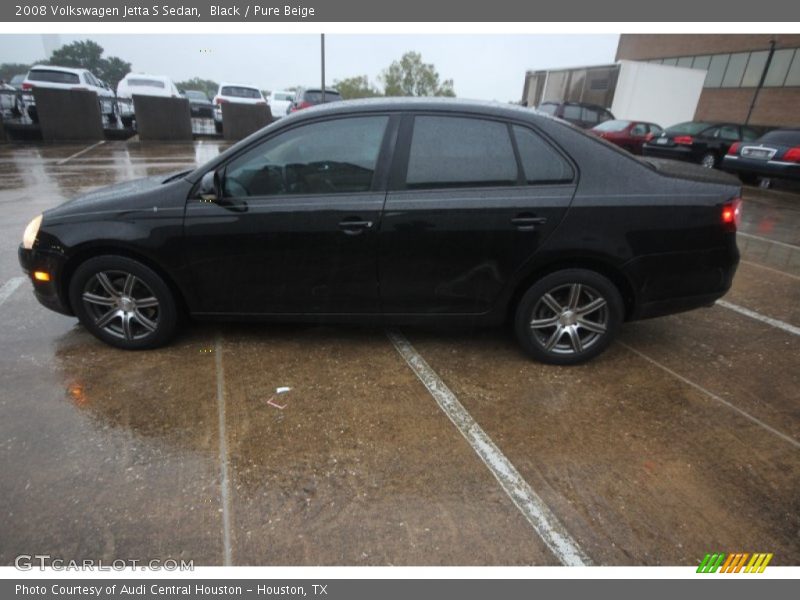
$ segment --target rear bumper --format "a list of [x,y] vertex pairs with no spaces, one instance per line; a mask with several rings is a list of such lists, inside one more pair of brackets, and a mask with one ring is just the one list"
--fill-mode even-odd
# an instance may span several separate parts
[[731,173],[756,175],[765,177],[791,179],[794,180],[800,180],[800,164],[772,160],[766,161],[733,156],[727,156],[723,158],[722,169]]
[[651,144],[645,144],[642,148],[642,155],[647,156],[677,160],[697,162],[691,147],[683,145],[667,146],[663,147]]
[[710,305],[727,293],[731,286],[739,261],[739,253],[733,240],[729,247],[717,248],[703,252],[671,253],[639,257],[624,265],[623,270],[637,290],[635,306],[628,320],[638,320],[672,314]]
[[[74,315],[66,298],[61,291],[60,280],[62,273],[63,260],[61,256],[54,253],[24,248],[21,244],[18,249],[18,259],[23,271],[29,276],[32,282],[36,299],[45,307],[56,312],[70,316]],[[34,271],[44,271],[50,274],[51,280],[47,282],[38,281],[31,276]]]

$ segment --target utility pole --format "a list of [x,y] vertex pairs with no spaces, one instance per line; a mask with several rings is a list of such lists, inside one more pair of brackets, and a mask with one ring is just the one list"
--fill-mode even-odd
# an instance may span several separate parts
[[744,124],[748,126],[760,92],[764,84],[767,73],[774,55],[776,42],[773,38],[770,43],[769,53],[763,69],[761,75],[758,85],[753,95],[751,103]]
[[321,36],[321,103],[324,104],[325,102],[325,80],[326,82],[325,73],[325,35],[324,32]]

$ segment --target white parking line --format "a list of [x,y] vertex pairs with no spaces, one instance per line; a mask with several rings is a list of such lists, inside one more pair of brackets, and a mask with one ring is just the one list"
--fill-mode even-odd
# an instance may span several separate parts
[[740,262],[747,265],[757,267],[766,270],[791,278],[795,279],[800,280],[800,276],[777,269],[764,265],[750,261],[741,259]]
[[221,481],[220,486],[220,491],[222,510],[224,566],[230,566],[232,562],[232,553],[230,531],[230,485],[228,471],[228,452],[227,448],[224,371],[222,361],[222,349],[221,334],[217,333],[215,341],[215,358],[217,389],[218,421],[219,451]]
[[14,292],[21,285],[23,281],[27,278],[23,276],[19,276],[11,279],[5,282],[0,289],[0,305],[2,305]]
[[57,161],[56,165],[63,165],[65,164],[74,158],[76,158],[84,154],[101,145],[105,144],[105,139],[98,142],[61,160]]
[[738,230],[737,234],[743,237],[765,242],[788,248],[796,250],[800,250],[800,246],[795,245],[788,243],[774,240],[764,237],[746,233],[739,231]]
[[618,341],[619,344],[645,360],[714,400],[720,403],[773,434],[794,446],[800,449],[800,442],[792,437],[774,428],[747,412],[724,399],[703,387],[681,375],[624,342]]
[[592,564],[590,560],[556,517],[489,437],[475,421],[449,388],[401,333],[389,331],[387,335],[399,353],[434,398],[439,406],[471,446],[539,536],[562,564],[572,566],[584,566]]
[[800,327],[795,326],[780,320],[772,318],[744,307],[719,299],[716,303],[718,305],[748,317],[759,321],[795,335],[800,335]]

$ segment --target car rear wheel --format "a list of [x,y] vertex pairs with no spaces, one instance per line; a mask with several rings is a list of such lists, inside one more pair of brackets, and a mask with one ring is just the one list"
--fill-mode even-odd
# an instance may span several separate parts
[[546,276],[531,286],[519,302],[515,318],[515,331],[522,348],[535,359],[548,364],[569,365],[582,363],[598,355],[605,350],[617,334],[622,323],[624,310],[622,298],[615,285],[605,277],[593,271],[582,269],[566,269]]
[[154,348],[167,343],[173,336],[177,328],[178,320],[177,306],[172,291],[160,276],[147,266],[135,260],[121,256],[107,255],[89,259],[78,267],[72,278],[69,291],[71,304],[81,323],[97,338],[115,347],[130,350]]
[[711,169],[717,167],[717,157],[713,152],[709,152],[704,154],[701,158],[700,162],[701,166]]

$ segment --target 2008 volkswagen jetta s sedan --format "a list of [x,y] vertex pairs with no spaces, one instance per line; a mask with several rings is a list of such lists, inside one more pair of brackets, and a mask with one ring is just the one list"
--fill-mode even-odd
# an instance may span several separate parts
[[730,176],[686,164],[639,159],[554,118],[517,107],[464,101],[401,100],[343,102],[301,111],[250,136],[194,171],[114,185],[71,200],[35,218],[26,230],[18,255],[42,305],[75,317],[97,338],[123,349],[159,347],[173,337],[182,313],[198,319],[245,319],[397,323],[453,321],[471,326],[512,321],[521,347],[538,360],[556,364],[575,364],[596,356],[608,346],[624,321],[653,317],[712,304],[729,289],[738,261],[736,242],[740,187]]

